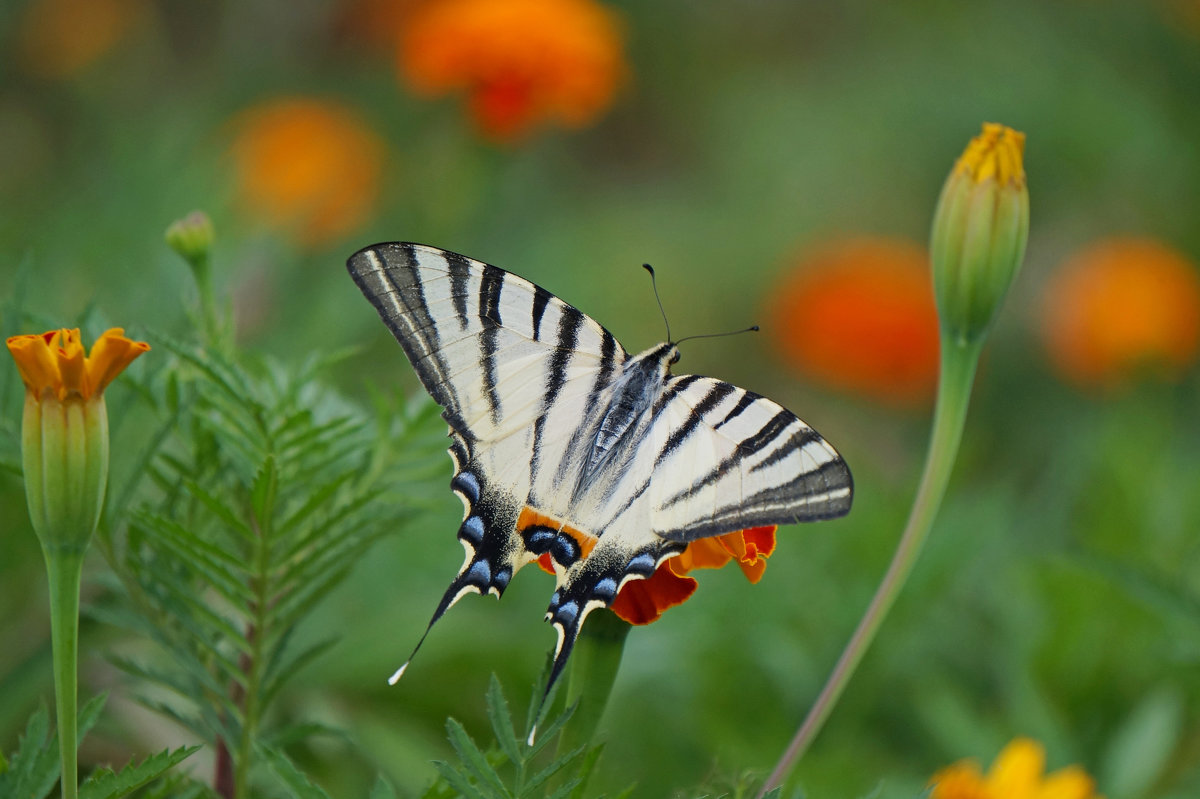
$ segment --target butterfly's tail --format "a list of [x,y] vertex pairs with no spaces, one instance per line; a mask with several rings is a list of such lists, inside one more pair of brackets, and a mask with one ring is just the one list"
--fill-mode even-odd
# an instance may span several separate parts
[[389,684],[394,685],[402,676],[434,625],[451,607],[468,594],[493,594],[500,597],[511,579],[515,565],[503,546],[492,539],[478,516],[468,516],[460,528],[458,536],[464,545],[467,555],[462,567],[445,592],[430,620],[424,633],[407,660],[389,679]]

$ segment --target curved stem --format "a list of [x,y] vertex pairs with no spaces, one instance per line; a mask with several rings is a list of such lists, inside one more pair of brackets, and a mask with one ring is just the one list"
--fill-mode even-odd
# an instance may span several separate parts
[[871,643],[910,573],[939,509],[956,457],[966,416],[972,384],[982,345],[982,337],[973,341],[951,341],[944,337],[941,343],[941,370],[929,448],[918,491],[903,533],[888,569],[864,615],[817,699],[783,755],[768,778],[759,797],[780,784],[816,737]]
[[56,700],[57,727],[61,760],[61,799],[75,799],[78,792],[77,674],[79,597],[83,557],[82,553],[63,549],[52,551],[44,549],[49,589],[53,664]]

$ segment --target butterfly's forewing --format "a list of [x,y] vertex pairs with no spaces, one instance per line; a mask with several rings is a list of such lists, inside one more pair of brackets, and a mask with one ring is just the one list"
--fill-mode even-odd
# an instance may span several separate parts
[[502,593],[512,575],[538,553],[528,550],[516,524],[532,498],[543,511],[563,513],[554,477],[575,441],[564,430],[575,431],[602,397],[627,355],[608,330],[538,286],[498,268],[439,249],[409,243],[388,243],[362,249],[348,260],[349,272],[401,345],[429,394],[443,407],[453,440],[450,450],[456,468],[452,486],[467,508],[458,535],[468,555],[438,606],[430,625],[467,593]]

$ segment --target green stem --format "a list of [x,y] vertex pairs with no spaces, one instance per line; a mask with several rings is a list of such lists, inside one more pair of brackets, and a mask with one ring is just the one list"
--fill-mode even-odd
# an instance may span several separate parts
[[79,601],[83,554],[72,550],[44,550],[49,586],[53,665],[56,700],[57,726],[61,759],[61,799],[75,799],[78,792],[77,674]]
[[559,755],[591,743],[608,702],[622,658],[625,641],[632,626],[609,610],[601,609],[593,612],[581,632],[573,652],[567,687],[566,706],[575,705],[575,711],[563,730],[557,749]]
[[983,336],[971,341],[954,341],[943,336],[941,344],[941,369],[931,437],[923,474],[906,526],[888,569],[869,606],[812,708],[764,785],[760,796],[781,783],[818,734],[860,662],[909,575],[938,511],[955,462],[968,408],[971,388],[983,342]]
[[[575,710],[561,733],[557,747],[557,755],[562,756],[580,747],[585,747],[591,744],[608,702],[622,658],[625,642],[632,626],[607,609],[598,609],[589,615],[572,652],[567,686],[566,707],[575,706]],[[565,770],[547,783],[547,796],[552,793],[572,775]],[[581,795],[586,785],[582,784],[575,788],[574,795]]]

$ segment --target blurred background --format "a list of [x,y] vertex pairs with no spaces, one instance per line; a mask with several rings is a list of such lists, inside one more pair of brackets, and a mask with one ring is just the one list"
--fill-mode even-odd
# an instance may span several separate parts
[[[651,262],[676,336],[762,325],[760,334],[687,343],[677,371],[715,375],[774,397],[819,429],[851,463],[858,490],[853,514],[836,522],[783,529],[763,581],[752,586],[734,568],[700,574],[697,596],[631,636],[605,724],[609,743],[593,787],[611,792],[636,782],[635,796],[698,796],[775,762],[824,681],[879,581],[902,527],[921,466],[936,374],[937,335],[925,251],[932,209],[949,167],[986,120],[1023,130],[1033,219],[1026,263],[985,352],[958,466],[941,516],[906,591],[795,780],[813,797],[915,796],[935,769],[968,756],[985,763],[1018,734],[1042,741],[1051,767],[1081,763],[1110,798],[1200,796],[1200,389],[1195,370],[1200,319],[1200,5],[1195,0],[942,2],[479,0],[7,0],[0,9],[0,296],[11,297],[27,270],[27,306],[56,328],[91,313],[140,337],[185,333],[194,299],[189,273],[162,242],[167,224],[198,207],[214,218],[216,282],[235,309],[239,345],[287,360],[350,345],[359,350],[335,372],[341,391],[365,402],[368,388],[419,392],[411,367],[343,270],[347,255],[375,241],[410,240],[448,248],[523,274],[598,319],[634,352],[664,338],[663,324],[640,264]],[[310,621],[306,637],[340,632],[341,643],[295,678],[284,704],[289,715],[342,727],[346,736],[312,738],[301,756],[333,796],[364,796],[379,767],[414,797],[449,753],[442,723],[451,714],[485,738],[483,693],[493,671],[520,704],[555,637],[541,620],[553,580],[528,569],[498,604],[470,597],[439,625],[399,687],[383,684],[416,640],[459,561],[459,503],[446,489],[437,514],[397,530]],[[18,474],[0,480],[0,749],[11,749],[29,711],[52,691],[45,588]],[[85,759],[122,761],[186,736],[135,706],[105,655],[115,633],[85,622],[81,694],[112,689],[111,712]]]

